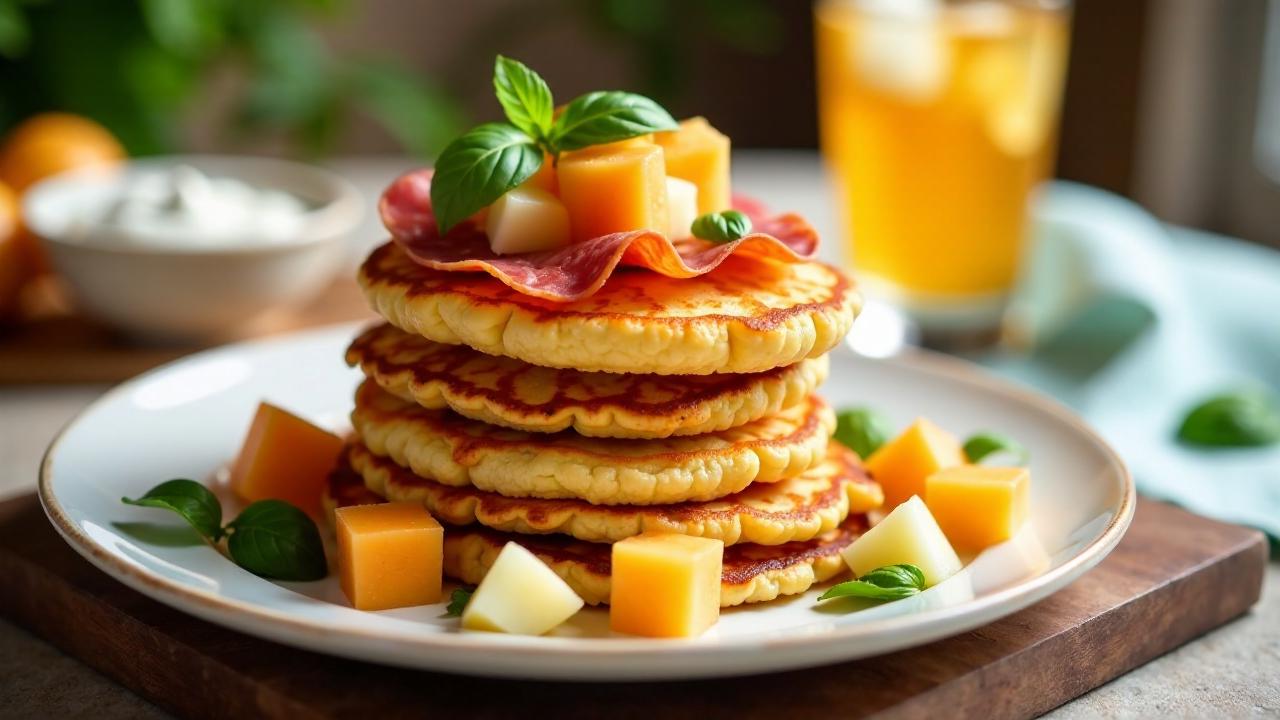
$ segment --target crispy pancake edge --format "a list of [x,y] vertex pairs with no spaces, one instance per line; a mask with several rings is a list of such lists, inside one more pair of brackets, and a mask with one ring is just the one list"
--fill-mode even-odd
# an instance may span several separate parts
[[[855,454],[831,442],[826,460],[800,477],[771,484],[754,485],[741,492],[709,503],[681,503],[669,505],[629,506],[594,505],[580,500],[514,499],[468,487],[451,487],[420,478],[390,460],[378,457],[356,442],[347,447],[344,457],[374,495],[392,501],[420,501],[435,518],[452,525],[478,524],[500,531],[527,534],[565,534],[587,542],[612,542],[649,531],[657,531],[720,539],[728,545],[743,543],[774,545],[811,539],[836,528],[851,513],[864,513],[880,506],[884,497],[878,485],[868,477]],[[784,509],[768,509],[746,503],[791,504]]]
[[[395,326],[439,342],[468,345],[486,354],[511,356],[536,365],[602,372],[676,374],[753,373],[825,354],[848,333],[863,303],[852,281],[836,269],[815,261],[805,262],[828,273],[831,279],[829,298],[746,316],[708,312],[699,316],[650,318],[606,312],[578,312],[571,307],[523,296],[509,289],[499,298],[468,292],[465,287],[430,288],[414,281],[437,272],[413,265],[407,258],[395,269],[388,267],[398,259],[389,256],[402,252],[390,242],[374,250],[359,270],[358,281],[374,311]],[[730,273],[744,269],[727,261],[717,272]],[[505,289],[498,280],[487,280]]]
[[[531,435],[515,440],[503,439],[527,434],[476,423],[444,411],[430,411],[386,393],[368,380],[357,391],[351,423],[367,448],[377,455],[388,457],[422,477],[453,486],[470,485],[510,497],[577,498],[596,504],[654,504],[713,499],[739,491],[753,482],[772,482],[804,472],[823,459],[836,422],[832,409],[816,395],[777,416],[712,435],[662,440],[612,440],[563,435]],[[647,454],[607,454],[555,443],[558,437],[565,443],[604,445],[622,443],[632,450],[646,443],[703,443],[703,448],[688,451],[662,450]],[[751,438],[754,428],[790,423],[768,431],[787,434]]]
[[[447,408],[474,420],[526,431],[551,433],[571,429],[582,436],[645,439],[701,434],[736,427],[780,411],[801,402],[825,380],[830,369],[827,355],[805,359],[787,366],[747,375],[716,375],[724,380],[697,397],[643,405],[620,398],[602,398],[583,401],[570,398],[567,393],[557,392],[550,402],[535,405],[514,399],[512,387],[481,388],[446,371],[429,371],[408,363],[396,363],[382,355],[378,343],[395,342],[386,333],[393,332],[426,343],[435,342],[405,333],[389,324],[370,328],[357,337],[347,350],[346,361],[391,394],[430,409]],[[557,369],[554,382],[557,387],[566,389],[590,374],[575,370]],[[484,356],[474,349],[458,347],[458,352]],[[527,365],[522,361],[504,358],[503,362]]]

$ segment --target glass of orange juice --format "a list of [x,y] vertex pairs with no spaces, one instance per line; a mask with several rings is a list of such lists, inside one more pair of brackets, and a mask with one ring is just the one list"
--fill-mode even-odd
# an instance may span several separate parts
[[884,301],[900,309],[920,328],[925,344],[953,346],[994,341],[1027,246],[1029,197],[1052,169],[1069,34],[1069,0],[819,0],[815,6],[820,141],[844,225],[847,255],[871,301]]

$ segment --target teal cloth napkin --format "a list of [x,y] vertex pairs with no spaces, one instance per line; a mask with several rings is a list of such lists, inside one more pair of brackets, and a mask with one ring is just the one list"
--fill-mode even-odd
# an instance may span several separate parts
[[1110,193],[1073,183],[1057,182],[1048,185],[1034,211],[1036,244],[1024,282],[1012,309],[1015,349],[972,358],[996,372],[1042,390],[1077,410],[1114,446],[1130,466],[1141,492],[1225,521],[1254,526],[1280,539],[1280,448],[1195,450],[1176,441],[1174,433],[1188,410],[1204,398],[1229,389],[1260,385],[1280,394],[1280,252],[1204,233],[1166,228],[1139,207]]

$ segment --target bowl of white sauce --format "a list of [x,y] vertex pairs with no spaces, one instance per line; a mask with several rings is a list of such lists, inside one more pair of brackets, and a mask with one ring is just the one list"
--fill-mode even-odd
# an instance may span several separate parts
[[353,185],[330,171],[300,163],[264,158],[190,155],[139,159],[109,168],[96,168],[57,175],[34,186],[23,197],[23,215],[28,228],[43,240],[55,267],[65,279],[80,310],[130,334],[154,340],[206,341],[239,335],[269,314],[312,301],[327,288],[350,256],[348,240],[365,213],[362,196]]

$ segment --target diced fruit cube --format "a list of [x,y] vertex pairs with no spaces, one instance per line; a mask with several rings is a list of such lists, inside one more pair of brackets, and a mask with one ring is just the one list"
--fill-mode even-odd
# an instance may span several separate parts
[[544,154],[543,162],[538,171],[524,183],[527,186],[533,187],[555,195],[558,194],[558,181],[554,159],[550,154]]
[[527,549],[514,542],[507,542],[468,602],[461,619],[462,626],[467,629],[527,635],[542,635],[566,621],[584,606],[583,600],[553,570]]
[[698,216],[697,199],[698,187],[690,182],[678,178],[668,177],[666,181],[667,185],[669,224],[666,235],[669,239],[677,239],[691,237],[691,225]]
[[859,577],[877,568],[889,565],[909,563],[921,568],[928,586],[932,586],[946,579],[960,570],[962,566],[960,559],[923,501],[916,495],[901,504],[865,533],[842,551],[842,556],[855,575]]
[[441,599],[443,548],[443,527],[417,502],[405,502],[340,507],[335,512],[341,588],[354,607],[361,610],[378,610],[435,603]]
[[614,631],[652,637],[696,637],[718,621],[724,544],[719,540],[671,534],[647,533],[617,542],[613,545],[610,605],[610,624]]
[[942,470],[930,476],[926,482],[925,502],[944,533],[955,547],[977,550],[1011,539],[1029,516],[1029,498],[1030,474],[1026,468],[967,465]]
[[498,254],[508,254],[550,250],[562,247],[569,243],[569,216],[563,204],[553,194],[526,183],[507,192],[489,207],[486,222],[486,230],[492,251]]
[[883,509],[890,510],[913,495],[924,496],[926,478],[939,470],[964,464],[966,460],[961,444],[955,437],[926,419],[917,420],[899,436],[879,448],[866,459],[866,468],[883,489],[885,498]]
[[654,134],[654,141],[663,148],[667,174],[694,183],[698,189],[698,214],[722,211],[731,208],[730,187],[730,140],[709,124],[704,118],[694,117],[681,122],[678,130]]
[[648,229],[665,232],[668,227],[667,188],[662,149],[653,144],[637,143],[619,147],[615,144],[592,147],[562,154],[557,170],[561,200],[568,211],[572,239],[578,241],[622,231]]
[[320,500],[329,473],[335,465],[343,444],[340,438],[284,410],[264,402],[260,404],[239,455],[231,470],[230,481],[232,490],[241,498],[250,502],[272,498],[287,501],[314,516],[320,515]]

